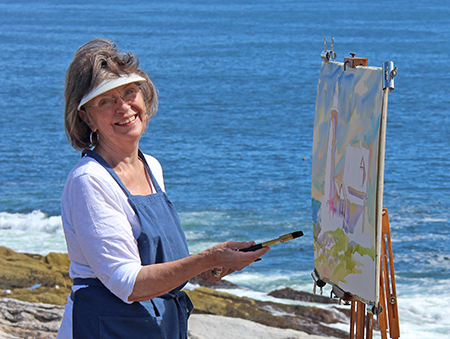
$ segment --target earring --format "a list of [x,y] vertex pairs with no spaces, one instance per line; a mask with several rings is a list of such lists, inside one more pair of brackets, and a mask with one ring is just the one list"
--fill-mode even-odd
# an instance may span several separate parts
[[[95,131],[91,131],[90,136],[90,143],[92,146],[96,146],[95,145],[98,141],[99,138],[97,133]],[[93,138],[94,140],[93,136],[95,132],[95,138],[96,140],[94,144]]]

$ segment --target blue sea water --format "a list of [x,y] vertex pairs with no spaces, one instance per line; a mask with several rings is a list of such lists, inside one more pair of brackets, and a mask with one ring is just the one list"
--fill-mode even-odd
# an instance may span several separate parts
[[60,217],[60,199],[66,175],[80,156],[67,142],[63,124],[63,92],[65,72],[79,46],[95,37],[111,38],[124,50],[134,52],[159,89],[160,107],[141,143],[141,150],[157,157],[163,165],[167,192],[179,211],[192,253],[230,239],[264,241],[292,231],[303,230],[305,237],[272,248],[262,261],[228,278],[244,288],[237,293],[263,298],[265,293],[284,286],[312,292],[313,253],[311,211],[311,162],[315,101],[324,37],[335,39],[334,49],[340,61],[351,52],[368,59],[371,66],[380,66],[391,59],[399,69],[394,91],[389,95],[384,195],[384,207],[389,209],[399,302],[399,313],[402,338],[447,338],[450,333],[450,319],[444,315],[450,299],[447,289],[450,284],[450,174],[450,53],[450,4],[445,1],[255,1],[136,1],[132,2],[40,1],[0,0],[0,98],[2,106],[0,117],[0,244],[18,251],[45,254],[51,251],[66,252]]

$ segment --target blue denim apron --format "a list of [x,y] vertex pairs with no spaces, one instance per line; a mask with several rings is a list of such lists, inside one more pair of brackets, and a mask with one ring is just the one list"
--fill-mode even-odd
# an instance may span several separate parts
[[[74,302],[73,307],[73,339],[124,338],[141,339],[139,338],[187,339],[187,320],[193,307],[189,297],[181,290],[186,283],[171,291],[159,297],[146,301],[127,304],[115,296],[96,278],[89,279],[75,278],[74,285],[88,285],[88,287],[79,289],[71,296]],[[178,214],[166,194],[162,191],[154,177],[142,153],[139,150],[139,156],[143,162],[156,190],[155,194],[144,196],[132,196],[114,171],[102,157],[93,151],[89,151],[85,153],[96,160],[107,169],[126,194],[130,203],[140,220],[142,231],[137,240],[142,265],[147,265],[172,261],[189,256],[188,247]]]

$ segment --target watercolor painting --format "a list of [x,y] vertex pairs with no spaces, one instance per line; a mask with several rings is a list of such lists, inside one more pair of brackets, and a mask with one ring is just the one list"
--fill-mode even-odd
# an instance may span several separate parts
[[378,285],[376,281],[376,208],[377,174],[380,122],[382,106],[382,83],[381,68],[369,67],[344,68],[343,63],[333,62],[324,62],[321,68],[318,86],[314,127],[312,181],[312,212],[314,239],[314,251],[315,267],[321,279],[371,304],[376,302]]

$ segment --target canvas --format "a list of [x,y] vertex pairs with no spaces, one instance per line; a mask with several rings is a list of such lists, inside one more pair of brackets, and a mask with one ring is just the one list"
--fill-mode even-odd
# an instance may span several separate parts
[[344,68],[343,63],[333,62],[324,62],[321,68],[318,85],[314,127],[312,177],[312,216],[313,222],[315,267],[321,279],[373,305],[377,300],[378,284],[376,280],[377,235],[376,226],[377,215],[376,206],[378,153],[383,91],[382,84],[381,68],[369,67]]

